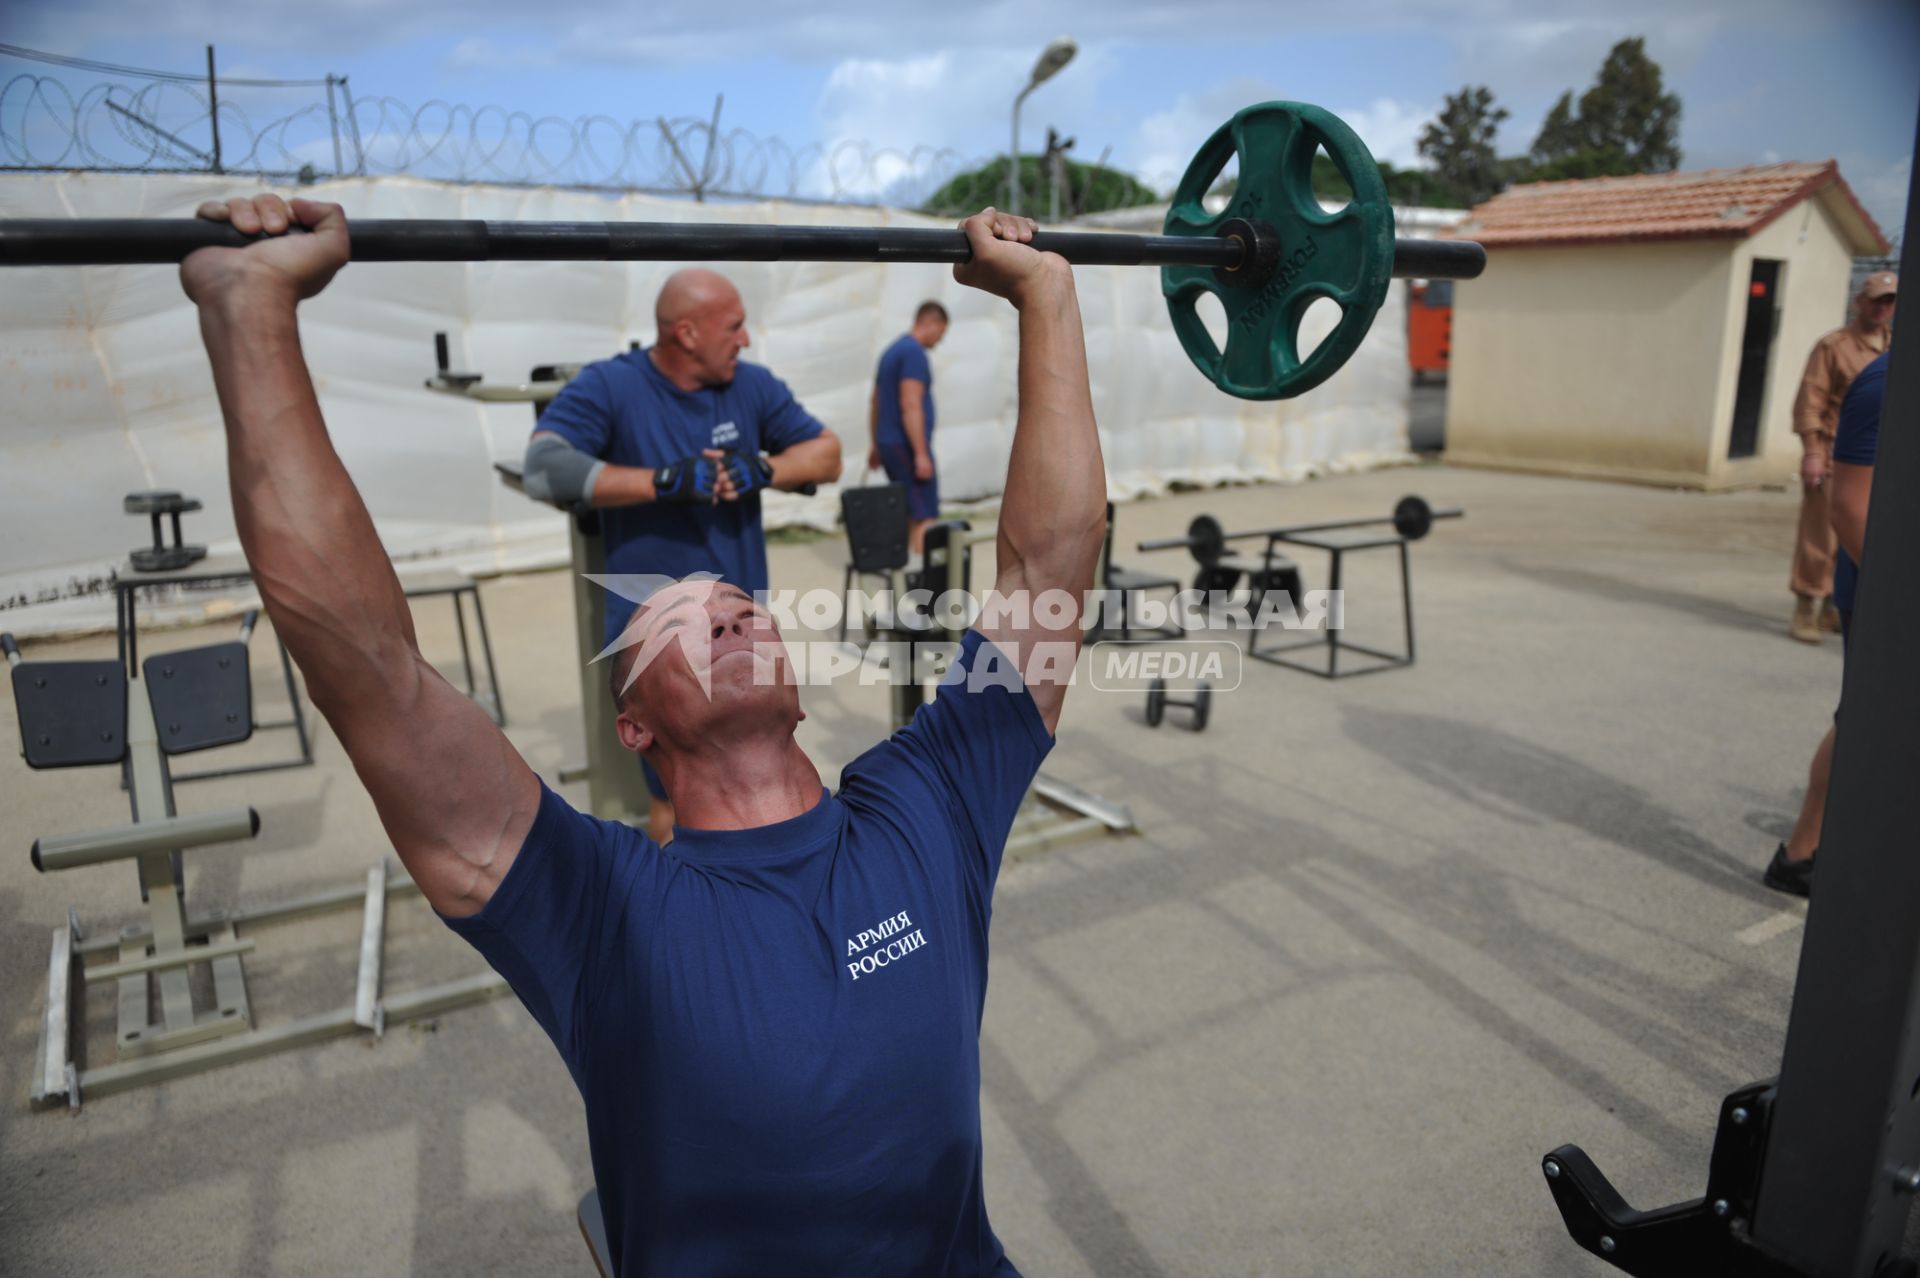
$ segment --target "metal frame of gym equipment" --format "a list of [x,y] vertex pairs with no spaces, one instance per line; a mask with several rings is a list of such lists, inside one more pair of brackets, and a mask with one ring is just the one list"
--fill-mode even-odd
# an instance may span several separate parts
[[[1139,830],[1130,808],[1041,773],[1037,774],[1016,815],[1002,854],[1005,865],[1040,852],[1103,835],[1135,833]],[[971,554],[975,546],[996,541],[996,528],[974,530],[966,520],[941,520],[925,530],[922,569],[908,575],[908,591],[927,590],[930,603],[953,587],[969,593],[972,585]],[[898,643],[931,640],[951,652],[960,635],[940,627],[929,612],[915,620],[896,607],[891,629],[882,636]],[[941,674],[916,660],[912,677],[893,683],[893,728],[902,727],[931,692],[925,676]]]
[[[1096,644],[1150,645],[1183,639],[1186,631],[1171,619],[1159,625],[1134,625],[1134,596],[1161,590],[1171,590],[1176,599],[1182,588],[1179,578],[1117,566],[1111,560],[1117,522],[1117,503],[1110,499],[1107,503],[1108,524],[1096,567],[1095,578],[1100,594],[1094,621],[1085,632],[1084,643],[1090,647]],[[1112,615],[1116,603],[1119,616],[1117,626]]]
[[[1397,548],[1403,613],[1404,652],[1397,653],[1343,639],[1345,625],[1324,627],[1321,635],[1263,644],[1263,631],[1255,630],[1248,639],[1246,653],[1250,658],[1332,680],[1412,666],[1416,660],[1408,540],[1397,533],[1370,533],[1357,528],[1292,534],[1276,532],[1269,536],[1267,555],[1273,556],[1275,547],[1282,544],[1326,551],[1329,556],[1329,592],[1341,598],[1345,554],[1370,549]],[[1343,651],[1374,658],[1372,664],[1341,670],[1340,657]],[[1314,662],[1285,655],[1309,648],[1324,649],[1325,662]]]
[[[33,768],[124,764],[133,821],[123,826],[39,838],[32,847],[33,864],[44,873],[126,860],[136,861],[146,922],[88,937],[75,910],[51,932],[45,1003],[29,1089],[33,1108],[80,1107],[83,1097],[95,1098],[359,1031],[382,1035],[386,1024],[426,1016],[505,993],[507,983],[492,971],[398,994],[381,992],[386,900],[417,887],[384,858],[369,869],[364,884],[246,910],[189,914],[180,855],[187,850],[253,838],[261,824],[252,806],[179,816],[174,805],[169,756],[244,741],[253,731],[246,644],[236,641],[149,656],[142,670],[129,671],[119,660],[24,662],[11,636],[0,637],[12,673],[25,757]],[[355,906],[363,906],[356,989],[352,1004],[265,1028],[256,1025],[242,961],[257,945],[240,930]],[[117,983],[116,1059],[96,1066],[86,1063],[88,982]],[[190,970],[199,963],[210,969],[213,1004],[198,1008]]]
[[[137,600],[141,592],[171,587],[178,588],[253,580],[250,567],[238,556],[200,557],[182,567],[142,570],[129,561],[130,570],[115,580],[117,654],[131,676],[139,667]],[[288,719],[254,723],[255,730],[294,729],[299,751],[294,757],[179,774],[171,777],[174,784],[312,766],[314,758],[303,706],[301,689],[285,646],[276,631],[274,637],[290,709]]]
[[[1920,414],[1920,333],[1902,341],[1895,330],[1874,471],[1865,553],[1844,676],[1842,730],[1836,740],[1815,893],[1809,908],[1779,1075],[1729,1094],[1723,1101],[1703,1198],[1646,1211],[1633,1211],[1581,1148],[1564,1144],[1543,1157],[1542,1172],[1573,1238],[1591,1253],[1634,1275],[1812,1276],[1816,1278],[1912,1278],[1916,1259],[1901,1256],[1904,1232],[1920,1191],[1920,809],[1911,796],[1920,749],[1920,474],[1920,435],[1909,428]],[[1920,234],[1920,175],[1910,179],[1902,266]]]
[[[1462,518],[1465,512],[1457,507],[1435,508],[1415,494],[1399,500],[1391,515],[1325,520],[1228,534],[1209,514],[1194,518],[1185,537],[1151,539],[1137,544],[1141,552],[1186,548],[1200,565],[1195,589],[1213,589],[1215,582],[1231,583],[1244,575],[1249,583],[1249,607],[1256,610],[1268,591],[1297,589],[1301,578],[1294,560],[1279,553],[1278,546],[1289,545],[1326,551],[1330,558],[1330,591],[1342,591],[1344,555],[1361,550],[1387,548],[1398,549],[1405,652],[1395,653],[1341,639],[1344,626],[1326,625],[1321,636],[1262,645],[1258,629],[1249,639],[1245,654],[1265,662],[1309,673],[1329,680],[1412,666],[1415,652],[1409,543],[1425,538],[1436,520]],[[1227,542],[1265,538],[1266,545],[1258,562],[1227,550]],[[1341,651],[1356,652],[1375,659],[1374,664],[1343,671],[1338,667]],[[1321,646],[1326,652],[1325,663],[1310,663],[1280,654]],[[1367,532],[1371,527],[1392,524],[1393,534]]]
[[[586,762],[560,768],[557,778],[562,784],[585,779],[588,786],[588,808],[595,817],[645,828],[652,800],[637,762],[619,745],[600,667],[593,663],[601,650],[605,619],[605,590],[592,580],[606,573],[606,550],[597,510],[584,505],[562,508],[568,516],[572,586],[579,676],[584,722]],[[581,364],[536,365],[525,383],[485,384],[481,374],[450,371],[447,334],[435,333],[436,371],[423,384],[430,391],[484,403],[524,403],[532,405],[536,424],[545,407],[578,372]],[[524,494],[519,461],[495,461],[494,468],[505,486]]]

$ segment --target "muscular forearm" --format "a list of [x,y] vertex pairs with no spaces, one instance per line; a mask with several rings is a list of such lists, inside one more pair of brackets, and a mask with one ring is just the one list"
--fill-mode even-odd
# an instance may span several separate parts
[[655,501],[654,468],[625,466],[608,463],[598,473],[589,496],[589,505],[602,508],[634,505]]
[[414,678],[417,653],[410,612],[373,522],[328,437],[300,348],[292,295],[240,287],[200,307],[201,326],[226,426],[230,484],[238,534],[258,588],[281,638],[307,678],[310,694],[322,709],[351,689],[385,681],[395,696]]
[[1104,528],[1106,490],[1104,463],[1092,406],[1081,323],[1071,271],[1062,264],[1020,300],[1019,410],[998,529],[998,560],[1003,579],[1017,578],[1031,592],[1062,588],[1078,596],[1090,586]]
[[820,435],[790,447],[768,458],[774,470],[771,486],[784,490],[796,490],[810,484],[834,483],[840,479],[842,467],[841,448],[838,437],[831,430],[823,430]]

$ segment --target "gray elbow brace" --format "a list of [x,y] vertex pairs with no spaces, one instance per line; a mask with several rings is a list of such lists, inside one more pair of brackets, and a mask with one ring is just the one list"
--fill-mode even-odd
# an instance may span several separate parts
[[526,494],[538,500],[559,505],[571,505],[589,501],[597,478],[606,463],[579,450],[562,438],[548,432],[532,437],[524,457],[522,483]]

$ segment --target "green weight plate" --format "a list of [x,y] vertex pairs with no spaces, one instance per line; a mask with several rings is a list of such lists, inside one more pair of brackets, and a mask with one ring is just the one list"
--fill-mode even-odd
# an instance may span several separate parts
[[[1191,360],[1224,392],[1245,399],[1285,399],[1312,389],[1336,372],[1357,349],[1384,299],[1393,273],[1394,219],[1377,165],[1354,131],[1326,110],[1304,103],[1270,102],[1241,109],[1203,144],[1177,188],[1163,228],[1169,236],[1216,236],[1231,217],[1270,225],[1278,240],[1278,265],[1263,285],[1243,288],[1223,284],[1209,267],[1163,266],[1161,279],[1175,331]],[[1327,214],[1311,190],[1314,152],[1323,147],[1355,194],[1346,208]],[[1343,311],[1337,326],[1303,361],[1299,351],[1299,328],[1308,306],[1319,297],[1331,298]],[[1201,203],[1230,158],[1238,157],[1238,184],[1226,210],[1211,215]],[[1219,349],[1196,310],[1197,299],[1207,291],[1219,297],[1228,318],[1226,349]]]

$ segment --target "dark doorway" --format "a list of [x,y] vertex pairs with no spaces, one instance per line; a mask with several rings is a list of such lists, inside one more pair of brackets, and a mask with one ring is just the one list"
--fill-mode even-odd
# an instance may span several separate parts
[[1756,452],[1779,303],[1778,290],[1781,261],[1772,259],[1754,259],[1747,298],[1747,310],[1728,455],[1730,459],[1752,457]]

